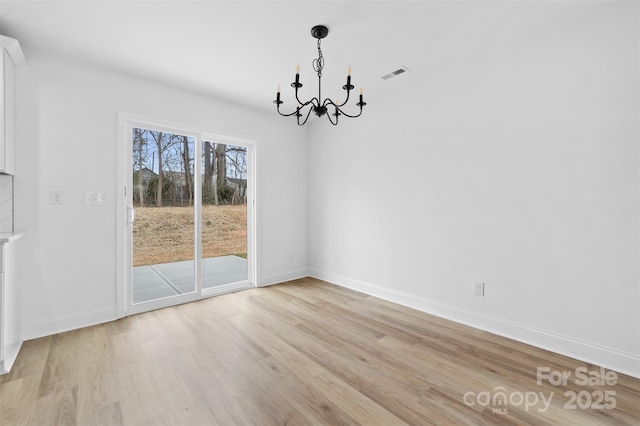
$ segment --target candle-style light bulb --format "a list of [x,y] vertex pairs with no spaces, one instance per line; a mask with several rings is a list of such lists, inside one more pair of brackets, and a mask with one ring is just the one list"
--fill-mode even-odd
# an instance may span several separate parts
[[349,66],[348,69],[348,73],[346,85],[343,87],[345,90],[349,91],[353,88],[351,85],[351,66]]
[[279,103],[280,101],[280,95],[281,97],[280,90],[280,84],[278,84],[277,89],[277,94],[276,103]]
[[299,75],[300,65],[297,65],[296,72],[295,80],[295,84],[298,84],[299,82]]

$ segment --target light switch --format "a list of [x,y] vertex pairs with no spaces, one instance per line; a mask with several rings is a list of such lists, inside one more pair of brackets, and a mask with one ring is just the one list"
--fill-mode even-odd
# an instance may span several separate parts
[[85,192],[84,202],[85,206],[102,206],[106,205],[106,197],[104,192]]

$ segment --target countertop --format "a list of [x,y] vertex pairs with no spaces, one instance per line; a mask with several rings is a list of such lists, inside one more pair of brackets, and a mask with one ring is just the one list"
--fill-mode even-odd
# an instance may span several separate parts
[[12,233],[0,233],[0,244],[4,244],[18,239],[23,237],[26,234],[22,232],[16,232]]

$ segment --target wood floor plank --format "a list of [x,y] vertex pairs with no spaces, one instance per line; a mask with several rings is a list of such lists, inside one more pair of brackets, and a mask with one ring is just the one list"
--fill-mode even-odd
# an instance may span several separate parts
[[48,350],[52,336],[25,342],[24,342],[21,350],[12,368],[10,373],[0,376],[0,384],[5,383],[28,376],[36,374],[41,375],[44,369],[48,354]]
[[29,419],[25,424],[36,425],[77,425],[77,385],[72,388],[61,390],[40,397],[36,400]]
[[90,426],[114,426],[121,425],[124,423],[121,409],[119,401],[111,404],[92,410],[88,418],[78,421],[79,424]]
[[35,402],[41,376],[34,374],[28,376],[22,377],[3,384],[0,388],[0,425],[19,424],[31,415]]
[[[640,380],[616,373],[615,384],[576,384],[575,377],[565,383],[537,382],[537,367],[545,367],[554,372],[574,372],[580,367],[600,378],[598,367],[311,278],[306,278],[274,286],[249,290],[128,317],[114,322],[25,342],[11,373],[0,378],[0,425],[25,425],[267,425],[286,424],[445,425],[454,424],[627,425],[640,424]],[[615,408],[586,405],[606,391],[613,400]],[[570,394],[580,395],[580,405],[570,405]]]
[[312,379],[325,371],[323,367],[313,361],[288,344],[287,341],[271,330],[261,322],[254,323],[248,321],[244,318],[235,317],[230,320],[237,329],[241,330],[247,335],[257,344],[261,346],[273,357],[288,367],[296,376]]
[[87,328],[83,330],[86,345],[82,361],[77,364],[80,370],[78,388],[78,424],[93,424],[100,419],[109,424],[122,416],[120,407],[118,390],[112,369],[115,364],[115,355],[111,344],[112,340],[105,327],[96,326]]
[[77,387],[80,375],[81,365],[87,362],[87,357],[78,357],[78,354],[85,352],[88,346],[83,344],[83,330],[75,330],[68,332],[54,335],[50,345],[47,358],[42,375],[38,395],[40,397]]
[[[336,377],[326,372],[324,368],[299,352],[270,330],[267,325],[261,323],[248,326],[243,320],[239,325],[249,335],[273,354],[267,361],[270,369],[275,371],[291,373],[292,377],[284,381],[287,385],[295,379],[307,384],[313,388],[313,392],[320,393],[338,407],[351,415],[355,415],[354,421],[363,424],[404,424],[402,421],[366,397],[356,389],[350,387]],[[281,378],[278,382],[284,382]],[[329,382],[332,386],[326,386]]]
[[[210,424],[230,425],[251,424],[253,409],[250,401],[245,405],[245,409],[239,410],[239,406],[246,397],[246,393],[238,386],[233,377],[225,371],[224,367],[217,356],[210,356],[209,359],[202,357],[202,363],[196,367],[192,366],[182,370],[188,394],[194,398],[201,398],[213,414]],[[168,424],[168,422],[162,422],[158,424]]]
[[[319,392],[310,382],[301,380],[276,359],[270,357],[261,361],[260,365],[252,366],[248,369],[253,385],[260,390],[272,400],[277,402],[269,405],[280,408],[285,416],[276,416],[274,422],[279,423],[281,418],[285,424],[328,424],[341,425],[352,424],[350,416],[327,398],[324,392]],[[293,417],[291,411],[296,415]]]
[[[419,409],[417,411],[415,405],[421,394],[429,389],[429,384],[411,377],[393,377],[393,373],[390,368],[374,359],[369,359],[356,350],[349,352],[340,347],[342,343],[331,336],[325,336],[310,324],[299,325],[294,327],[279,323],[278,333],[292,337],[297,350],[324,367],[329,372],[355,388],[387,410],[407,423],[416,424],[424,424],[429,422],[428,414]],[[269,325],[274,328],[274,323]],[[320,337],[326,338],[321,341]]]
[[358,424],[373,425],[406,425],[406,423],[358,390],[328,372],[324,372],[316,377],[315,385],[324,389],[328,398],[352,417]]

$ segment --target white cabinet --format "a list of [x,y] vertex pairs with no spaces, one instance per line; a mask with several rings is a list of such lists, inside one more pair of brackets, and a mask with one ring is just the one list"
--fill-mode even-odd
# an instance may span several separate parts
[[[9,176],[2,176],[0,198],[3,202],[0,211],[0,231],[13,231],[13,177],[15,170],[15,134],[14,130],[15,112],[15,77],[14,68],[24,62],[24,56],[17,40],[0,35],[0,174]],[[14,274],[16,270],[13,259],[14,240],[20,238],[21,234],[15,234],[11,232],[0,232],[0,375],[9,372],[19,352],[22,342],[20,335],[19,289],[16,282]]]
[[13,175],[15,170],[15,138],[14,126],[15,116],[15,73],[14,68],[24,62],[24,56],[17,40],[12,38],[0,35],[0,44],[2,48],[2,54],[0,59],[2,63],[0,69],[1,75],[0,84],[0,173]]
[[14,278],[15,268],[13,264],[13,250],[16,243],[11,241],[21,238],[22,234],[0,234],[0,375],[9,372],[18,354],[22,344],[22,340],[20,337],[20,323],[18,307],[20,306],[19,291]]

